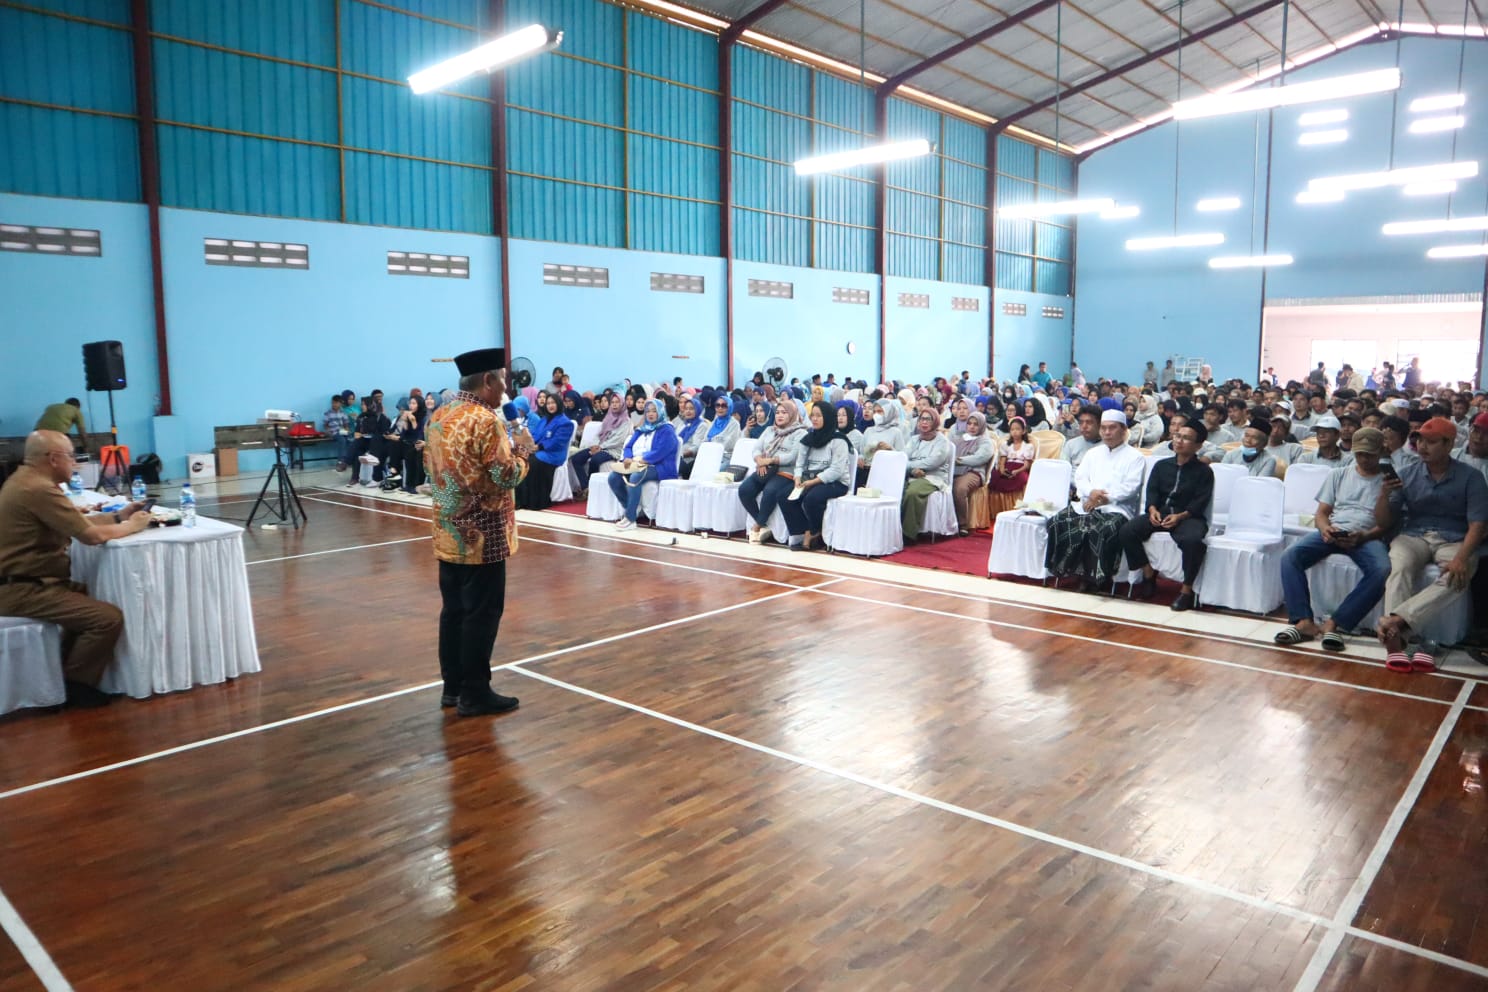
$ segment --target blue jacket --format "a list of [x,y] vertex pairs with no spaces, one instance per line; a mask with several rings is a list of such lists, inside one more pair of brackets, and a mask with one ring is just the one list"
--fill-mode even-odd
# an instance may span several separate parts
[[[677,463],[679,444],[675,429],[668,423],[661,423],[656,429],[650,447],[643,456],[643,460],[649,465],[656,468],[659,481],[678,478]],[[632,434],[624,449],[624,457],[628,459],[633,456],[633,446],[642,433],[638,431]]]
[[556,466],[565,464],[568,454],[569,446],[575,431],[575,423],[566,416],[561,413],[550,420],[541,420],[541,428],[532,434],[538,446],[534,456],[544,463]]

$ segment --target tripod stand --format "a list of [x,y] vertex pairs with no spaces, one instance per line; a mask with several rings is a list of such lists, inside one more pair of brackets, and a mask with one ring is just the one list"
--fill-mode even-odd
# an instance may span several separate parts
[[[280,520],[289,522],[297,530],[301,520],[309,520],[283,460],[283,448],[280,425],[276,422],[273,426],[274,434],[275,462],[254,504],[247,520],[247,526],[251,528],[254,518],[261,508],[274,515]],[[277,478],[277,496],[266,500],[267,491]]]
[[[118,441],[118,430],[116,422],[112,388],[107,391],[109,403],[111,445],[100,460],[97,491],[117,495],[127,487],[127,470]],[[118,482],[112,485],[107,483],[112,469]]]

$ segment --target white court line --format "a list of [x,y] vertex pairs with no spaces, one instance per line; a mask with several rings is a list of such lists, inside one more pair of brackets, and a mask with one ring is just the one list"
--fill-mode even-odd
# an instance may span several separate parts
[[[1334,915],[1328,932],[1315,950],[1307,968],[1295,986],[1295,992],[1314,992],[1336,954],[1437,762],[1474,688],[1471,683],[1465,682],[1422,757],[1416,770],[1387,821],[1353,885]],[[1488,975],[1488,969],[1483,969],[1479,974]]]
[[432,540],[432,534],[423,536],[361,545],[343,548],[338,548],[273,558],[245,562],[248,566],[292,560],[388,546],[407,543]]
[[[861,774],[758,743],[526,669],[519,662],[511,668],[515,673],[682,728],[918,804],[979,822],[1025,837],[1214,896],[1327,929],[1324,944],[1337,933],[1339,942],[1345,934],[1392,947],[1470,973],[1488,976],[1488,969],[1473,963],[1344,925],[1319,915],[1238,891],[1196,877],[1155,866],[1030,827],[872,779]],[[1438,755],[1441,747],[1434,741]]]
[[[362,699],[240,730],[163,750],[0,792],[0,800],[59,785],[278,728],[388,700],[412,693],[442,686],[442,681],[436,680]],[[668,621],[567,647],[551,650],[493,667],[493,672],[509,669],[517,665],[537,662],[734,611],[810,590],[809,587],[792,587],[787,591]]]
[[0,930],[6,934],[48,992],[71,992],[72,987],[63,976],[53,960],[4,894],[0,891]]
[[[918,612],[1004,628],[1076,640],[1105,647],[1152,654],[1382,695],[1442,706],[1450,705],[1445,701],[1389,689],[1362,685],[1310,675],[1158,648],[1125,644],[1121,642],[1005,621],[995,620],[833,591],[824,591],[824,595],[860,602],[871,605]],[[526,538],[531,542],[636,561],[666,567],[721,574],[714,571],[674,562],[531,538]],[[332,503],[348,508],[422,520],[427,519],[352,504]],[[781,585],[776,581],[745,576],[731,576],[745,581]],[[1469,690],[1478,682],[1457,677]],[[849,576],[838,576],[881,585],[890,584]],[[768,565],[772,563],[730,558],[735,561]],[[935,590],[916,587],[914,591],[937,594]],[[668,548],[673,546],[636,542],[646,546]],[[824,590],[828,583],[813,587],[792,587]],[[1081,616],[1082,619],[1103,620],[1107,618]],[[818,572],[813,574],[829,575],[834,573]]]

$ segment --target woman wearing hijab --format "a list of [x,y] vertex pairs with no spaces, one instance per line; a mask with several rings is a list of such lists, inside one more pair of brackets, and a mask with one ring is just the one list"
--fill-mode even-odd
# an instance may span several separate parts
[[750,543],[761,544],[767,531],[769,517],[778,504],[794,489],[795,460],[804,426],[801,422],[798,407],[786,399],[775,410],[774,423],[762,433],[755,455],[755,469],[740,483],[739,498],[751,520],[748,533]]
[[1135,421],[1130,429],[1127,444],[1139,448],[1150,448],[1160,443],[1164,435],[1165,427],[1160,414],[1156,397],[1149,393],[1143,393],[1138,403]]
[[853,470],[854,453],[850,444],[838,426],[838,410],[822,399],[812,405],[810,416],[811,429],[802,436],[794,466],[796,489],[780,506],[790,534],[789,545],[793,550],[811,550],[820,533],[828,502],[847,493],[850,474]]
[[860,487],[866,484],[874,455],[878,452],[888,450],[905,451],[905,441],[899,421],[900,406],[896,400],[887,397],[875,402],[871,402],[864,408],[873,422],[863,433],[860,445],[857,472],[857,483]]
[[395,425],[402,451],[403,474],[401,488],[405,493],[416,494],[425,481],[423,457],[424,441],[424,431],[427,415],[422,396],[411,395],[406,408],[399,416]]
[[705,439],[709,424],[704,418],[700,402],[693,397],[684,397],[679,403],[680,413],[672,425],[677,433],[681,451],[680,478],[689,480],[698,450]]
[[853,449],[854,461],[855,466],[862,439],[862,432],[858,429],[859,415],[857,403],[852,400],[844,399],[834,404],[836,414],[838,430],[844,435]]
[[592,418],[592,408],[590,400],[575,391],[570,389],[563,393],[563,413],[575,424],[575,434],[582,432],[583,428]]
[[516,506],[520,509],[543,510],[551,506],[551,491],[555,471],[565,463],[575,424],[564,412],[559,397],[553,394],[544,394],[545,407],[543,411],[540,429],[532,433],[534,448],[529,460],[528,473],[515,491]]
[[950,404],[947,412],[942,421],[942,428],[953,434],[965,434],[972,407],[970,401],[964,397],[957,397]]
[[1017,378],[1017,382],[1021,384],[1025,382],[1031,381],[1031,370],[1029,365],[1025,363],[1021,365]]
[[753,439],[759,439],[772,426],[774,419],[774,407],[767,401],[758,401],[753,406],[751,415],[745,426],[745,435]]
[[989,510],[994,517],[1000,512],[1014,508],[1026,489],[1028,473],[1037,455],[1037,445],[1027,438],[1026,422],[1020,417],[1015,417],[1010,421],[1009,440],[1003,445],[997,464],[989,482]]
[[642,405],[642,422],[625,446],[624,459],[609,475],[608,483],[616,498],[625,508],[624,515],[616,526],[618,530],[632,529],[636,524],[643,487],[646,483],[676,478],[678,443],[675,430],[665,417],[662,403],[652,398]]
[[742,427],[733,414],[733,406],[727,395],[722,392],[715,394],[714,401],[713,418],[707,429],[704,441],[719,443],[724,446],[724,464],[727,464],[737,441],[742,434]]
[[1029,433],[1037,431],[1050,429],[1046,413],[1042,404],[1036,398],[1030,397],[1023,400],[1021,405],[1022,417]]
[[997,447],[987,428],[984,416],[976,411],[968,414],[965,429],[952,428],[949,435],[956,453],[952,492],[961,536],[966,536],[970,530],[970,496],[985,484],[990,474],[990,467],[996,456]]
[[922,527],[930,496],[934,493],[948,491],[951,485],[953,449],[948,437],[941,432],[939,414],[931,408],[920,412],[916,422],[916,431],[907,448],[907,480],[901,502],[901,523],[905,541],[910,542],[917,538]]
[[629,396],[607,392],[597,400],[604,414],[599,435],[594,446],[580,450],[572,456],[571,463],[579,480],[579,490],[586,493],[592,473],[599,471],[606,464],[617,461],[623,456],[624,449],[634,430],[626,405]]

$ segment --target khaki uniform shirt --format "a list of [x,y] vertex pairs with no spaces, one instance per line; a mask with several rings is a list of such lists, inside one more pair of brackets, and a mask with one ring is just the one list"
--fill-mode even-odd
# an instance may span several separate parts
[[84,421],[81,409],[67,403],[57,403],[47,406],[35,425],[34,430],[50,430],[65,434],[75,425],[81,438],[85,433]]
[[69,551],[71,540],[87,531],[91,524],[46,474],[28,465],[23,465],[0,488],[0,575],[67,580],[71,575]]

